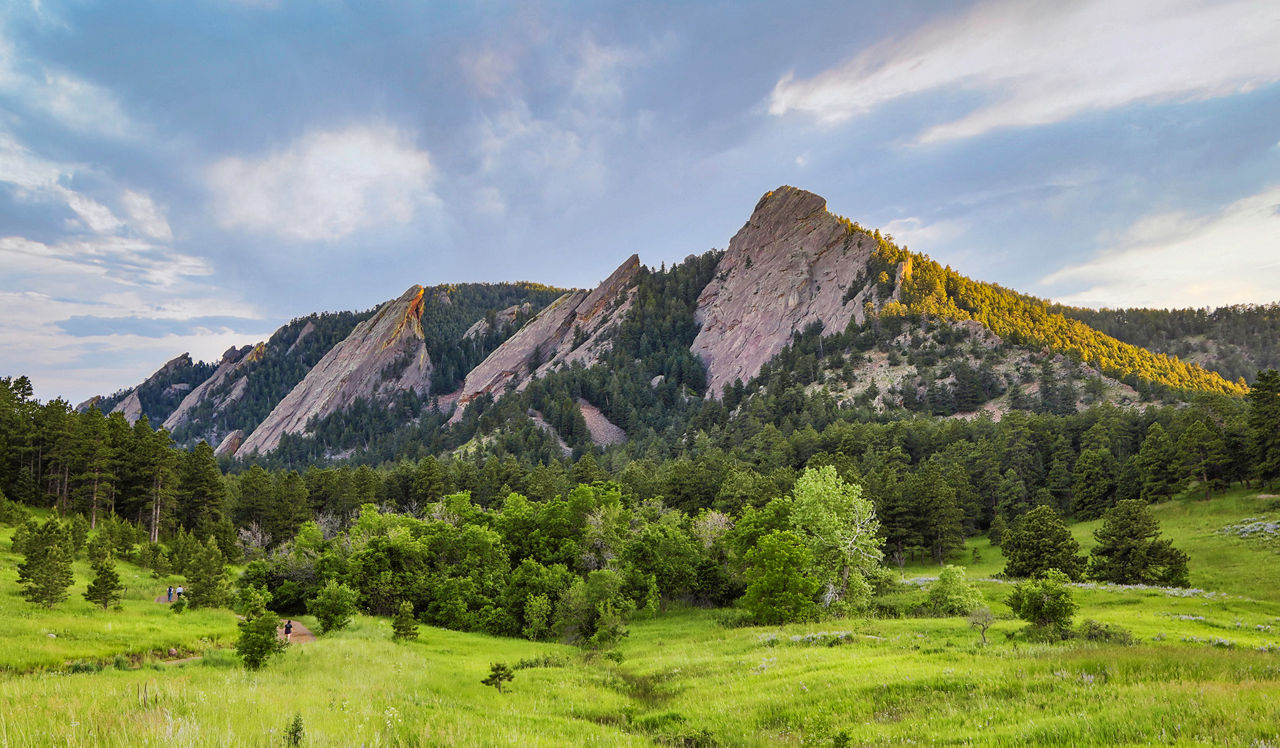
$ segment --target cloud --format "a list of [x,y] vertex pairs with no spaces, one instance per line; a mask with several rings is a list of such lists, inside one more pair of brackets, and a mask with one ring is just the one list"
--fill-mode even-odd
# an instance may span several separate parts
[[338,240],[362,229],[411,221],[420,207],[438,201],[430,188],[435,174],[429,154],[416,148],[408,134],[385,125],[360,125],[343,130],[314,132],[305,136],[286,149],[256,160],[233,157],[217,162],[207,172],[207,182],[213,194],[215,212],[222,226],[273,234],[290,239],[305,241]]
[[919,217],[908,217],[891,221],[882,227],[883,233],[890,235],[898,244],[912,247],[917,251],[929,252],[932,245],[949,239],[963,231],[963,223],[957,220],[945,220],[927,224]]
[[207,260],[174,251],[168,248],[125,237],[73,237],[52,245],[20,237],[0,237],[0,258],[8,274],[46,280],[48,286],[83,282],[91,278],[106,278],[124,286],[142,286],[157,289],[173,289],[186,279],[211,275],[213,271]]
[[919,137],[924,143],[977,136],[1000,128],[1037,126],[1065,121],[1082,114],[1119,108],[1132,103],[1203,100],[1242,92],[1280,80],[1280,12],[1274,4],[1249,0],[1127,0],[1119,3],[1108,0],[1056,3],[1003,0],[982,3],[962,15],[931,24],[902,39],[890,39],[868,48],[844,64],[799,81],[790,73],[777,82],[770,98],[769,112],[777,117],[794,111],[810,115],[828,125],[866,114],[897,99],[938,91],[978,93],[983,102],[963,117],[931,128]]
[[1065,304],[1095,307],[1146,307],[1175,308],[1280,302],[1280,186],[1274,186],[1232,204],[1217,215],[1199,218],[1180,213],[1152,215],[1135,222],[1114,245],[1099,253],[1092,260],[1054,272],[1039,281],[1044,286],[1072,286],[1079,289],[1053,298]]
[[0,35],[0,94],[9,97],[25,114],[51,119],[62,127],[78,132],[120,139],[136,138],[141,127],[127,115],[118,99],[111,91],[92,82],[64,71],[22,57],[11,42]]
[[124,193],[121,200],[131,220],[133,227],[143,235],[154,240],[166,242],[172,240],[173,236],[171,228],[160,209],[148,195],[130,190]]

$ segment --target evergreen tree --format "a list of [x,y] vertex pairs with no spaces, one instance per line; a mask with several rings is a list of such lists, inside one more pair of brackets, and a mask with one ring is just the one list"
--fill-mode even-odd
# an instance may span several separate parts
[[1265,485],[1271,485],[1280,480],[1280,371],[1273,369],[1259,372],[1256,380],[1248,395],[1248,424],[1251,440],[1251,454],[1254,465],[1254,475]]
[[1151,584],[1184,587],[1189,585],[1187,554],[1173,547],[1170,540],[1160,538],[1159,525],[1146,503],[1132,500],[1120,502],[1105,514],[1103,523],[1093,534],[1099,544],[1090,553],[1089,574],[1093,579],[1120,584]]
[[1050,569],[1060,570],[1073,580],[1079,580],[1084,570],[1086,560],[1080,555],[1080,545],[1050,506],[1039,506],[1023,515],[1005,535],[1001,546],[1007,561],[1003,576],[1014,578],[1038,576]]
[[1099,517],[1113,503],[1117,487],[1118,469],[1110,449],[1103,447],[1083,450],[1075,464],[1073,489],[1074,499],[1073,511],[1078,519],[1093,519]]
[[30,528],[28,536],[24,538],[21,547],[25,560],[18,565],[18,582],[23,587],[22,596],[27,600],[50,608],[68,597],[68,589],[73,582],[71,545],[68,531],[57,518],[51,518]]
[[1228,460],[1221,434],[1201,420],[1194,420],[1184,431],[1179,441],[1179,451],[1182,455],[1186,472],[1201,482],[1205,493],[1204,497],[1207,501],[1211,495],[1211,489]]
[[91,565],[94,575],[84,594],[85,600],[101,605],[103,610],[107,610],[112,603],[116,603],[123,598],[124,590],[115,567],[114,559],[108,550],[105,555],[94,560]]
[[418,639],[418,625],[414,615],[412,603],[406,600],[402,601],[392,622],[393,640],[400,641],[409,641]]
[[209,536],[206,542],[195,555],[187,574],[189,582],[187,593],[189,603],[193,608],[206,607],[211,608],[227,606],[229,596],[225,559],[214,537]]
[[1178,471],[1178,459],[1168,435],[1159,422],[1153,422],[1148,429],[1137,457],[1137,465],[1141,482],[1140,497],[1144,502],[1152,503],[1169,499],[1179,488]]

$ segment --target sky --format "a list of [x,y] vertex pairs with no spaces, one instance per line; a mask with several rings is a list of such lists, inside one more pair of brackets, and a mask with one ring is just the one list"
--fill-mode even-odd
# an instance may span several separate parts
[[977,279],[1079,306],[1203,307],[1280,301],[1280,4],[1270,0],[1132,0],[919,2],[343,2],[339,0],[8,0],[0,4],[0,376],[29,375],[39,397],[79,400],[132,386],[180,352],[215,361],[227,347],[263,340],[284,321],[313,312],[371,308],[417,283],[530,280],[565,287],[593,286],[633,252],[652,267],[726,245],[763,193],[786,183],[823,195],[831,209]]

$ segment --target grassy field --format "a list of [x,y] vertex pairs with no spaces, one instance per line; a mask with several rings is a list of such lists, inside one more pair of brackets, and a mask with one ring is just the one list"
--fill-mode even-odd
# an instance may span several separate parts
[[[1189,594],[1153,589],[1078,587],[1079,617],[1120,624],[1140,639],[1134,646],[1085,642],[1029,643],[1003,603],[1009,585],[989,581],[979,586],[998,616],[986,647],[960,617],[848,620],[782,627],[725,627],[715,611],[678,609],[634,623],[616,658],[588,657],[574,648],[424,628],[419,642],[397,646],[386,621],[361,616],[350,629],[289,650],[260,673],[245,673],[231,653],[215,649],[198,663],[70,673],[51,664],[55,659],[104,658],[114,646],[157,626],[156,634],[195,649],[203,638],[230,638],[233,621],[170,615],[140,592],[119,612],[97,613],[69,602],[51,614],[35,611],[15,596],[10,556],[0,580],[5,620],[26,611],[36,627],[21,635],[0,631],[10,668],[50,668],[0,674],[0,745],[281,745],[288,722],[298,713],[306,730],[303,745],[614,745],[1109,744],[1280,745],[1280,555],[1215,533],[1220,526],[1263,513],[1261,501],[1240,494],[1207,504],[1174,501],[1157,508],[1168,532],[1192,554],[1193,582],[1209,591]],[[522,663],[505,694],[480,683],[492,662]],[[1002,566],[998,550],[982,546],[971,576],[989,576]],[[26,647],[55,625],[64,627],[53,648],[32,655]],[[1075,528],[1086,539],[1092,526]],[[907,574],[928,574],[924,565]]]

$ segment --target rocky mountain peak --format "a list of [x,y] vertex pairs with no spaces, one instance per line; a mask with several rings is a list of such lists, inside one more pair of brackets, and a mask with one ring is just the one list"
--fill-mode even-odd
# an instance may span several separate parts
[[327,416],[362,398],[384,403],[400,391],[412,390],[423,396],[428,395],[433,365],[427,350],[421,323],[424,288],[416,283],[396,299],[386,302],[368,319],[356,326],[347,338],[333,347],[307,374],[240,445],[235,454],[243,455],[274,450],[285,433],[303,433],[310,418]]
[[761,366],[784,348],[793,334],[816,322],[828,331],[842,330],[852,318],[862,322],[864,302],[876,300],[874,287],[866,282],[866,266],[876,245],[874,238],[854,229],[851,223],[828,212],[823,197],[785,185],[763,196],[747,222],[733,237],[713,279],[699,296],[696,316],[701,328],[691,348],[706,364],[710,396],[717,396],[736,379],[748,380],[758,372]]

